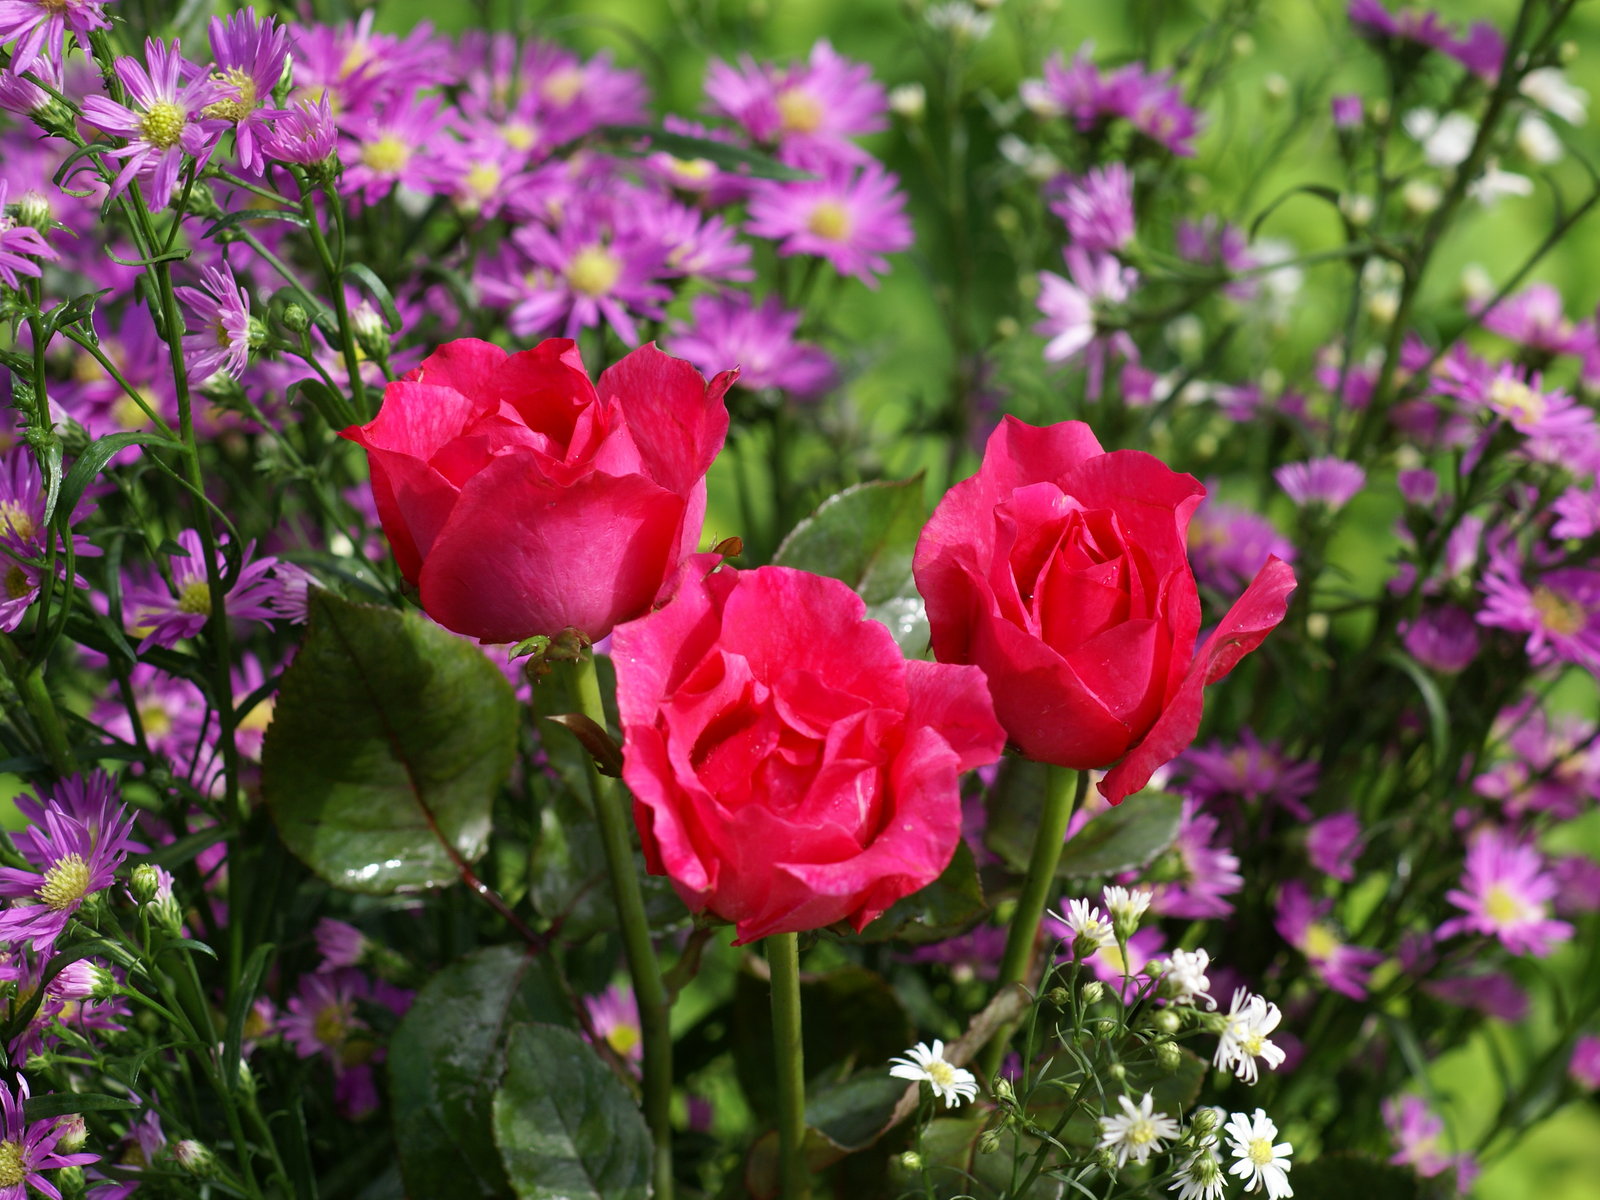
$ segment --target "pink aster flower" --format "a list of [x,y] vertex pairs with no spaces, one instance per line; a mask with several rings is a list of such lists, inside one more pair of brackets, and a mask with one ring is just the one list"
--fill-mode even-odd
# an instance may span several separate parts
[[849,139],[884,128],[888,101],[884,89],[871,78],[870,67],[840,57],[825,40],[815,44],[806,63],[783,67],[757,63],[745,55],[736,67],[714,60],[707,68],[705,89],[712,111],[738,122],[756,142],[777,147],[784,160],[818,170],[835,163],[856,164],[870,162],[870,156]]
[[1519,818],[1529,813],[1547,813],[1562,821],[1575,819],[1600,800],[1600,740],[1592,723],[1571,715],[1548,716],[1531,696],[1497,714],[1492,737],[1503,744],[1507,759],[1472,780],[1475,793],[1499,801],[1509,817]]
[[1403,622],[1400,630],[1406,650],[1423,665],[1442,674],[1455,674],[1463,670],[1476,658],[1481,644],[1476,621],[1472,613],[1456,605],[1444,604],[1424,609],[1415,620]]
[[1303,883],[1291,879],[1279,894],[1275,926],[1282,937],[1304,955],[1315,973],[1330,989],[1356,1000],[1365,998],[1372,969],[1385,958],[1384,953],[1346,944],[1328,918],[1334,904],[1331,900],[1313,901]]
[[1195,512],[1189,531],[1189,556],[1197,580],[1202,586],[1231,596],[1242,590],[1272,555],[1292,564],[1295,557],[1294,545],[1281,535],[1267,517],[1242,507],[1209,497]]
[[1583,1034],[1576,1040],[1568,1066],[1568,1074],[1579,1086],[1589,1091],[1600,1091],[1600,1038],[1593,1034]]
[[706,215],[689,206],[659,199],[643,206],[634,216],[634,223],[640,238],[656,240],[663,249],[662,265],[665,275],[723,282],[744,282],[755,278],[750,264],[753,248],[738,237],[736,229],[716,214]]
[[369,944],[368,939],[353,925],[331,918],[321,918],[314,929],[313,934],[321,960],[317,970],[322,973],[358,965],[367,952]]
[[314,102],[304,98],[276,117],[261,143],[261,151],[265,157],[280,162],[311,166],[324,163],[335,153],[337,146],[337,130],[328,93],[324,94]]
[[1512,954],[1546,957],[1556,944],[1571,939],[1573,926],[1547,916],[1558,887],[1537,850],[1500,831],[1485,827],[1474,835],[1469,846],[1460,888],[1449,891],[1445,897],[1466,914],[1442,923],[1437,932],[1441,938],[1460,933],[1475,933],[1498,939]]
[[1354,864],[1359,851],[1362,830],[1360,821],[1355,813],[1346,811],[1330,815],[1313,823],[1307,830],[1307,853],[1312,865],[1318,870],[1341,882],[1350,882],[1354,876]]
[[1081,177],[1066,177],[1056,187],[1057,194],[1050,204],[1051,209],[1064,223],[1073,241],[1084,249],[1094,251],[1113,251],[1126,246],[1134,237],[1134,213],[1131,174],[1123,163],[1115,162],[1102,167],[1093,168]]
[[1482,320],[1484,327],[1526,347],[1547,354],[1583,354],[1596,343],[1595,331],[1586,323],[1576,323],[1566,317],[1560,293],[1548,283],[1535,283],[1483,312]]
[[250,333],[250,314],[248,294],[235,280],[231,268],[224,263],[220,268],[208,266],[202,269],[203,287],[180,286],[174,289],[176,296],[202,324],[198,331],[186,333],[183,343],[190,382],[199,383],[221,370],[237,380],[248,364]]
[[1408,5],[1395,12],[1388,10],[1381,0],[1349,0],[1348,17],[1358,34],[1368,37],[1406,42],[1427,48],[1443,50],[1451,43],[1452,37],[1449,27],[1438,14],[1428,9]]
[[1300,820],[1309,820],[1310,812],[1303,802],[1316,788],[1319,772],[1316,764],[1296,761],[1284,755],[1279,745],[1273,742],[1263,743],[1250,728],[1242,728],[1234,745],[1215,740],[1202,747],[1192,747],[1177,760],[1177,764],[1188,776],[1187,791],[1205,802],[1225,797],[1280,805]]
[[1600,488],[1574,485],[1565,490],[1551,505],[1551,511],[1557,519],[1551,528],[1551,536],[1560,539],[1585,539],[1600,531]]
[[1357,464],[1334,457],[1320,457],[1305,462],[1285,464],[1274,471],[1274,478],[1297,506],[1321,505],[1330,511],[1337,511],[1358,493],[1365,484],[1365,471]]
[[834,163],[817,179],[793,182],[761,180],[752,186],[746,233],[780,241],[781,255],[812,254],[828,259],[840,274],[857,276],[870,287],[877,287],[874,275],[887,272],[889,266],[883,255],[907,249],[913,241],[912,228],[904,212],[905,197],[898,187],[898,179],[873,162],[855,170]]
[[1235,907],[1226,897],[1241,891],[1244,883],[1240,870],[1240,860],[1219,837],[1219,823],[1216,817],[1199,812],[1195,801],[1187,798],[1183,804],[1181,824],[1172,848],[1177,861],[1177,879],[1154,885],[1150,911],[1160,915],[1196,919],[1227,917]]
[[227,18],[213,16],[208,30],[215,62],[212,77],[222,91],[222,96],[205,107],[204,116],[232,122],[239,165],[251,174],[261,171],[265,161],[259,141],[267,131],[268,120],[285,114],[283,110],[264,108],[264,99],[270,97],[279,80],[289,53],[289,32],[270,17],[263,22],[252,9],[246,8]]
[[112,196],[120,195],[137,175],[149,183],[148,205],[155,211],[167,206],[186,155],[193,158],[196,171],[206,165],[222,123],[204,118],[204,108],[225,96],[221,85],[210,78],[189,83],[200,70],[181,55],[177,39],[169,45],[153,38],[145,40],[146,64],[126,55],[117,59],[113,69],[136,107],[130,107],[97,95],[84,100],[81,114],[87,123],[125,140],[125,145],[107,152],[108,157],[125,160],[111,187]]
[[[1045,319],[1033,325],[1034,331],[1049,338],[1042,355],[1047,362],[1067,361],[1085,351],[1099,337],[1105,336],[1098,323],[1098,309],[1126,301],[1138,279],[1137,272],[1109,255],[1090,252],[1077,246],[1069,246],[1063,251],[1069,274],[1065,278],[1048,271],[1039,273],[1041,289],[1037,304]],[[1126,334],[1113,334],[1115,338],[1126,340]]]
[[431,194],[443,180],[435,143],[442,145],[453,116],[438,97],[413,97],[385,106],[373,114],[345,122],[344,129],[351,136],[340,147],[345,167],[338,186],[345,195],[358,196],[367,204],[375,203],[398,184]]
[[279,1015],[279,1031],[299,1058],[325,1057],[339,1072],[348,1065],[369,1061],[378,1047],[371,1029],[357,1014],[357,1002],[374,998],[371,980],[361,972],[352,968],[343,968],[334,971],[301,975],[298,992],[289,998],[286,1012]]
[[110,23],[99,0],[0,0],[0,44],[18,39],[11,52],[10,69],[20,76],[40,61],[58,66],[63,62],[65,35],[70,29],[80,45],[86,48],[91,30],[110,28]]
[[30,1187],[59,1200],[60,1194],[52,1180],[41,1173],[69,1166],[81,1166],[98,1161],[99,1156],[92,1153],[58,1154],[54,1149],[67,1130],[58,1117],[47,1117],[29,1123],[23,1110],[31,1095],[26,1079],[18,1076],[14,1090],[0,1082],[0,1161],[6,1162],[15,1178],[0,1182],[0,1200],[26,1200]]
[[30,868],[0,867],[0,895],[20,902],[0,913],[0,941],[27,941],[40,953],[50,950],[86,897],[113,884],[116,869],[125,860],[132,819],[116,798],[107,798],[103,810],[91,824],[71,817],[52,801],[46,804],[44,825],[31,827],[17,837],[18,848],[34,867]]
[[737,365],[741,368],[738,386],[756,389],[772,388],[803,397],[814,396],[831,386],[837,374],[829,356],[817,346],[795,340],[802,313],[785,309],[775,295],[757,305],[744,293],[700,295],[692,302],[690,320],[676,323],[666,344],[671,353],[687,359],[709,377]]
[[15,289],[20,287],[19,274],[38,278],[42,274],[38,260],[56,260],[59,256],[46,242],[39,230],[19,222],[16,216],[6,211],[8,182],[0,178],[0,284]]
[[1529,574],[1510,551],[1493,551],[1481,582],[1485,603],[1476,618],[1481,625],[1527,634],[1526,648],[1530,661],[1540,666],[1555,662],[1571,663],[1600,672],[1600,571],[1574,567]]
[[1018,91],[1027,107],[1040,115],[1067,117],[1082,132],[1088,132],[1109,118],[1127,119],[1134,128],[1178,156],[1190,156],[1199,126],[1199,113],[1183,102],[1181,89],[1170,83],[1170,72],[1147,73],[1139,63],[1129,64],[1104,77],[1082,51],[1068,65],[1059,51],[1044,64],[1042,80],[1024,80]]
[[1463,1166],[1475,1174],[1470,1155],[1451,1155],[1443,1149],[1444,1122],[1419,1096],[1407,1095],[1386,1099],[1381,1106],[1384,1123],[1397,1150],[1389,1160],[1392,1164],[1411,1167],[1421,1178],[1434,1178],[1454,1168],[1460,1176]]
[[[190,529],[179,533],[177,543],[186,554],[171,560],[172,586],[170,590],[159,576],[128,588],[124,597],[125,610],[132,614],[132,628],[145,634],[139,648],[141,653],[152,645],[170,646],[183,638],[196,636],[205,626],[212,612],[212,602],[199,535]],[[269,577],[277,561],[269,556],[251,560],[252,547],[246,546],[239,573],[223,597],[230,618],[268,620],[277,615],[270,604],[277,593],[277,585]],[[225,555],[219,546],[217,553],[218,566],[225,568]]]
[[1587,465],[1592,471],[1600,454],[1600,438],[1593,411],[1563,391],[1544,391],[1540,375],[1527,373],[1510,363],[1496,366],[1462,354],[1448,356],[1441,365],[1440,390],[1459,399],[1469,412],[1476,412],[1492,421],[1503,420],[1528,440],[1518,453],[1532,460],[1567,467]]
[[643,1056],[642,1027],[637,1002],[631,989],[614,984],[601,994],[584,998],[583,1003],[596,1035],[609,1044],[618,1056],[634,1064],[641,1064]]
[[315,101],[328,96],[334,112],[350,119],[370,118],[378,105],[443,81],[449,76],[451,56],[424,22],[403,37],[374,31],[375,10],[369,9],[357,20],[340,26],[300,25],[292,27],[294,78],[299,98]]

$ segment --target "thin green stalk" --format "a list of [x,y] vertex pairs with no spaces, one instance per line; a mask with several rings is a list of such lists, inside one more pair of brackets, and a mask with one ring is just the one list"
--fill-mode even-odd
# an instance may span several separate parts
[[[1055,877],[1071,816],[1087,794],[1089,772],[1051,766],[1048,770],[1045,803],[1022,892],[1012,917],[998,980],[1000,989],[1026,981],[1040,922],[1055,884]],[[1008,1025],[997,1031],[984,1052],[984,1077],[992,1077],[997,1070],[1014,1026]]]
[[[643,1106],[654,1144],[653,1167],[654,1196],[661,1200],[671,1200],[674,1187],[671,1140],[672,1050],[669,1020],[670,1006],[650,934],[630,836],[630,820],[619,783],[591,768],[590,776],[599,830],[623,937],[625,954],[639,1011],[643,1054]],[[604,729],[606,720],[593,654],[585,654],[577,666],[576,681],[581,712]]]
[[41,747],[53,770],[58,776],[65,777],[73,772],[71,745],[53,699],[45,682],[42,667],[31,666],[7,635],[0,634],[0,662],[12,680],[40,738]]
[[772,935],[763,940],[770,969],[772,1020],[779,1113],[778,1122],[781,1194],[784,1200],[809,1200],[810,1178],[804,1154],[806,1123],[797,935],[793,932]]

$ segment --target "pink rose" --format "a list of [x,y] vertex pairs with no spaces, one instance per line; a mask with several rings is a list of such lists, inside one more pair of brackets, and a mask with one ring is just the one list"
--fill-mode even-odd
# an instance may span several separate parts
[[485,642],[502,644],[574,626],[596,640],[618,623],[642,614],[700,539],[705,507],[704,475],[724,442],[729,419],[722,399],[735,374],[720,374],[709,385],[691,365],[647,345],[632,352],[590,384],[574,341],[553,338],[516,355],[483,341],[463,339],[439,347],[418,369],[387,387],[381,412],[369,424],[341,431],[368,451],[373,492],[380,519],[404,577],[419,588],[422,606],[439,624]]
[[686,904],[735,922],[740,943],[848,920],[859,930],[899,899],[933,881],[949,863],[960,837],[959,774],[998,758],[1005,741],[978,669],[905,660],[886,627],[864,617],[864,601],[840,581],[782,567],[701,574],[706,562],[697,559],[672,600],[658,612],[616,628],[612,644],[624,745],[624,777],[635,797],[635,815],[650,871],[669,875]]
[[927,523],[914,555],[914,579],[927,604],[934,653],[940,662],[975,664],[984,670],[994,694],[996,713],[1014,743],[1034,760],[1080,769],[1112,766],[1099,789],[1113,804],[1144,786],[1156,769],[1187,747],[1198,732],[1205,686],[1223,676],[1282,620],[1295,580],[1290,566],[1272,557],[1196,654],[1201,605],[1186,550],[1187,523],[1206,492],[1198,482],[1140,451],[1104,452],[1087,425],[1073,421],[1038,429],[1008,415],[991,435],[979,473],[949,490]]

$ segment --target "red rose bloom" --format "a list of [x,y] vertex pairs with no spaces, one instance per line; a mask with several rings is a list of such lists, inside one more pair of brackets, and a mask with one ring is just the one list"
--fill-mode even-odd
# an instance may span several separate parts
[[1223,676],[1282,620],[1295,580],[1290,566],[1272,557],[1196,654],[1201,606],[1185,548],[1188,522],[1206,489],[1142,451],[1104,452],[1087,425],[1072,421],[1038,429],[1008,415],[990,437],[979,473],[952,488],[936,508],[914,552],[914,577],[927,605],[934,653],[941,662],[977,664],[987,675],[999,719],[1018,748],[1035,760],[1081,769],[1114,766],[1099,787],[1113,804],[1144,786],[1156,769],[1187,747],[1198,732],[1205,685]]
[[514,355],[486,342],[463,338],[440,347],[418,369],[388,386],[377,418],[341,433],[368,450],[373,493],[382,524],[404,577],[419,588],[422,606],[439,624],[488,643],[511,642],[573,626],[599,640],[617,623],[642,614],[699,540],[705,512],[705,473],[723,444],[729,419],[722,399],[735,374],[718,375],[709,385],[691,365],[647,345],[630,353],[591,384],[574,341],[556,338]]
[[886,627],[864,617],[864,601],[840,581],[778,566],[749,571],[688,572],[675,598],[657,612],[617,628],[612,642],[624,746],[624,777],[635,797],[635,815],[650,871],[668,875],[688,906],[735,921],[740,942],[849,920],[859,930],[899,899],[933,881],[948,864],[960,837],[959,773],[999,758],[1005,740],[978,669],[905,660]]

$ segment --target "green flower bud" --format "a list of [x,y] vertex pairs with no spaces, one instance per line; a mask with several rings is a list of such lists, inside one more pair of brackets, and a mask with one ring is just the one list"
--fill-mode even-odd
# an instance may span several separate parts
[[1174,1042],[1164,1041],[1157,1044],[1154,1048],[1154,1055],[1156,1063],[1161,1070],[1168,1073],[1175,1072],[1182,1063],[1182,1055],[1180,1049]]
[[286,328],[295,333],[302,333],[308,330],[311,324],[311,319],[309,314],[303,306],[297,303],[289,303],[284,309],[282,315],[282,322]]
[[1000,1149],[1001,1139],[1000,1132],[996,1129],[988,1129],[981,1134],[977,1144],[979,1152],[983,1154],[992,1154]]
[[1092,1005],[1097,1003],[1103,998],[1105,990],[1104,986],[1099,980],[1090,980],[1083,985],[1081,991],[1082,999],[1085,1005]]
[[130,891],[135,901],[141,905],[149,904],[156,898],[161,886],[159,871],[152,863],[142,863],[134,867],[130,880]]
[[1180,1031],[1183,1023],[1180,1015],[1176,1010],[1169,1008],[1164,1008],[1157,1011],[1150,1017],[1149,1022],[1150,1027],[1164,1034],[1173,1035]]
[[1045,995],[1046,1001],[1058,1009],[1065,1009],[1071,1003],[1071,995],[1065,988],[1058,986],[1049,990]]
[[196,1179],[212,1178],[217,1172],[217,1164],[214,1154],[202,1143],[193,1139],[183,1139],[172,1144],[170,1153],[173,1162],[185,1173]]

